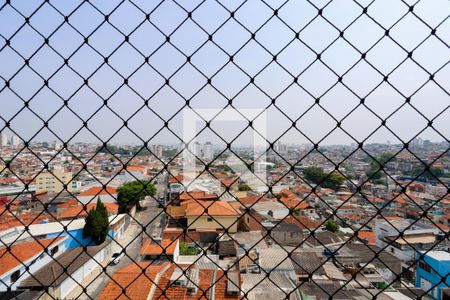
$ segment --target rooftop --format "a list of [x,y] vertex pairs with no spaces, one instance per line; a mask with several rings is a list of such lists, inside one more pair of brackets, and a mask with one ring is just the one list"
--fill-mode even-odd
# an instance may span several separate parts
[[426,257],[427,256],[435,260],[442,261],[450,261],[450,252],[444,251],[436,250],[434,251],[430,251],[426,253]]
[[[81,247],[66,251],[58,257],[57,261],[53,261],[43,267],[33,274],[33,276],[21,282],[20,287],[32,288],[43,287],[43,288],[52,286],[55,287],[59,285],[69,277],[69,274],[72,274],[79,269],[100,251],[108,245],[112,241],[110,240],[98,246],[87,247],[86,253]],[[100,265],[100,261],[94,264]],[[63,270],[67,267],[67,271]]]
[[142,255],[160,255],[162,254],[173,255],[177,246],[178,242],[177,240],[173,241],[172,241],[168,239],[164,239],[161,243],[162,244],[152,243],[148,241],[144,244],[139,253]]
[[65,239],[65,237],[54,238],[34,241],[26,242],[17,242],[12,245],[9,251],[4,247],[0,248],[0,276],[14,269],[23,263],[26,264],[28,260],[38,256],[49,247],[53,245],[57,245]]

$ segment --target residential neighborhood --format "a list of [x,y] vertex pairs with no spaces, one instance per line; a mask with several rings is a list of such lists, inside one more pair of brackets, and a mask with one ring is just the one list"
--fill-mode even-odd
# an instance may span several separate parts
[[[202,297],[210,299],[258,299],[263,296],[272,299],[366,299],[377,297],[384,299],[447,299],[447,282],[441,281],[449,273],[450,249],[448,234],[450,215],[450,200],[445,184],[449,183],[450,158],[447,154],[434,164],[440,175],[435,177],[433,173],[410,173],[420,167],[420,159],[415,165],[405,152],[395,154],[395,145],[368,145],[372,155],[357,151],[342,169],[333,168],[313,150],[301,165],[290,166],[272,154],[265,158],[271,163],[264,163],[266,181],[250,180],[235,165],[228,166],[230,152],[225,156],[215,147],[213,164],[201,172],[201,162],[195,162],[196,170],[186,170],[178,154],[185,150],[180,147],[160,145],[163,161],[151,153],[140,154],[131,149],[115,154],[89,144],[74,145],[75,152],[58,149],[51,145],[35,144],[34,151],[54,157],[43,172],[34,156],[22,153],[15,159],[24,163],[3,165],[2,182],[2,212],[0,238],[3,244],[0,261],[2,293],[24,294],[34,299],[69,299],[94,297],[100,299],[196,299]],[[431,144],[415,148],[423,161],[429,161],[445,145]],[[335,161],[341,159],[349,147],[337,146],[320,149]],[[105,236],[99,237],[90,223],[104,210]],[[299,146],[283,145],[284,156],[293,158],[308,150]],[[375,171],[373,161],[389,152],[393,155]],[[13,145],[0,148],[4,156],[18,150]],[[132,185],[140,187],[139,193],[134,197]],[[236,149],[236,154],[247,153],[248,149]],[[327,173],[334,176],[336,182],[326,179]],[[405,170],[405,162],[412,164]]]

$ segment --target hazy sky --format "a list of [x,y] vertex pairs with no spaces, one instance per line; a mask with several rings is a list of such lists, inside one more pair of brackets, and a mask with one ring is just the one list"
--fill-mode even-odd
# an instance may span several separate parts
[[[0,115],[19,135],[28,140],[38,132],[44,123],[28,109],[42,117],[61,139],[66,140],[76,134],[73,141],[99,142],[86,128],[77,133],[84,123],[65,107],[53,117],[67,99],[69,107],[84,120],[88,120],[88,127],[103,140],[109,139],[124,123],[119,117],[128,121],[128,127],[145,140],[159,132],[152,142],[171,143],[179,141],[164,126],[164,120],[170,120],[169,126],[178,136],[183,137],[183,108],[188,98],[192,108],[223,108],[231,101],[236,109],[267,109],[267,137],[271,142],[289,130],[282,140],[291,143],[306,143],[306,137],[292,128],[292,121],[302,116],[296,125],[301,132],[316,143],[335,127],[337,122],[329,114],[340,121],[365,98],[365,105],[384,119],[403,104],[406,97],[411,97],[410,102],[423,116],[407,104],[386,120],[386,125],[405,142],[427,127],[428,119],[433,119],[433,125],[445,138],[450,138],[450,110],[440,113],[450,105],[450,18],[450,0],[419,0],[411,13],[408,6],[417,1],[383,0],[358,0],[311,1],[317,8],[305,0],[259,1],[206,0],[202,3],[194,0],[164,1],[158,6],[158,1],[48,1],[11,1],[11,6],[3,2],[0,16]],[[342,121],[342,127],[358,141],[363,140],[381,124],[380,120],[363,105]],[[210,126],[229,142],[247,125],[243,122],[212,122]],[[116,134],[110,143],[139,143],[139,139],[125,127]],[[322,144],[347,144],[355,141],[338,128]],[[381,128],[366,142],[400,142],[397,138],[385,128]],[[444,140],[429,127],[419,137],[436,141]],[[45,129],[33,140],[56,140],[55,136]],[[217,141],[208,129],[199,139]],[[245,143],[252,135],[251,129],[236,142]],[[29,101],[29,107],[10,120],[23,107],[24,101]],[[146,99],[149,105],[137,113]],[[29,17],[29,25],[22,26],[25,17]],[[307,111],[319,98],[321,106],[316,105]],[[64,65],[64,58],[68,58],[70,68]],[[29,67],[23,67],[25,59],[29,60]],[[48,79],[49,87],[43,87],[44,80]],[[320,17],[317,12],[325,5]],[[367,15],[362,10],[368,4]],[[276,9],[278,15],[270,19]],[[233,19],[228,11],[235,11]],[[436,35],[429,35],[434,27]],[[382,82],[387,74],[389,82]],[[129,85],[122,85],[127,77]],[[109,14],[107,23],[103,14]],[[412,59],[406,56],[412,50]],[[8,88],[4,80],[11,82]],[[106,99],[108,108],[102,105]],[[170,44],[165,38],[170,35]]]

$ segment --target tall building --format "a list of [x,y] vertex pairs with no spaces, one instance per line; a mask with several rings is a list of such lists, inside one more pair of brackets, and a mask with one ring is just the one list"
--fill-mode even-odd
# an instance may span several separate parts
[[11,138],[11,145],[13,146],[17,146],[19,145],[21,141],[20,139],[17,135],[13,135]]
[[190,150],[192,153],[193,154],[198,157],[202,157],[202,148],[199,142],[196,141],[194,144],[190,144]]
[[59,141],[54,141],[53,145],[55,150],[57,150],[57,151],[61,149],[63,146],[63,144]]
[[7,134],[3,133],[1,133],[0,138],[0,146],[7,146],[8,144],[8,138]]
[[203,147],[203,157],[204,159],[209,161],[213,159],[214,158],[213,145],[209,141],[205,143]]
[[151,145],[150,149],[152,153],[156,156],[161,159],[163,155],[163,146],[158,144],[154,145]]
[[[46,191],[50,194],[56,194],[65,191],[73,192],[74,191],[72,183],[70,182],[72,178],[72,172],[67,172],[62,169],[56,169],[51,172],[44,172],[40,174],[36,177],[37,193]],[[67,188],[68,189],[64,190],[63,184],[67,184]]]
[[274,151],[278,153],[283,153],[287,152],[287,145],[282,143],[281,141],[277,141],[274,146]]

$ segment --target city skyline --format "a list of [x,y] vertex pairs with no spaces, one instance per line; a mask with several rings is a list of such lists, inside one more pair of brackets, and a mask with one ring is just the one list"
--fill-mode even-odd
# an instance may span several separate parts
[[132,299],[324,300],[329,299],[450,300],[450,0],[73,0],[0,0],[0,299],[14,299]]

